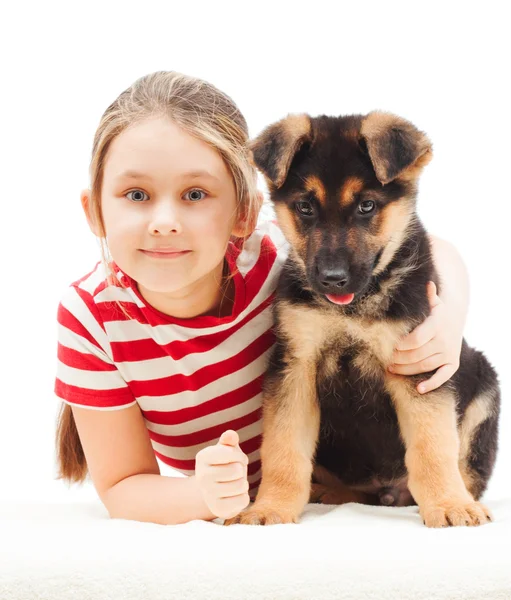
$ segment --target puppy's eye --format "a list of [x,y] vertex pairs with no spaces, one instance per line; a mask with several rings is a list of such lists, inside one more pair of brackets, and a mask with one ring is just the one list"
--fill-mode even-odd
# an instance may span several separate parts
[[359,212],[363,214],[367,214],[371,212],[375,209],[376,205],[374,201],[368,200],[360,202],[360,203],[358,207]]
[[295,207],[297,211],[300,215],[308,216],[312,216],[314,213],[314,209],[312,203],[308,201],[300,201],[296,203]]

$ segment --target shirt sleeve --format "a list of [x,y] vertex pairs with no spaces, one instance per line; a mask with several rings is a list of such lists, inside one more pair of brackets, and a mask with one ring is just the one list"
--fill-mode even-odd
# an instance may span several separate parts
[[57,311],[58,329],[58,346],[57,369],[55,384],[55,395],[68,404],[92,409],[109,410],[124,408],[137,403],[134,396],[111,358],[110,344],[101,320],[99,312],[90,293],[76,286],[71,286],[61,300]]

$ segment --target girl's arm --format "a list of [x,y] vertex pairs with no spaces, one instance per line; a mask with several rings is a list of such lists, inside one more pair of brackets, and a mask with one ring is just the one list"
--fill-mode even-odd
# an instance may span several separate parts
[[446,306],[452,318],[457,322],[459,330],[463,331],[467,316],[469,304],[469,281],[467,269],[457,249],[450,243],[440,238],[430,235],[431,245],[433,255],[433,259],[441,280],[441,291],[439,296]]
[[438,369],[433,376],[418,385],[417,390],[421,393],[432,391],[447,381],[458,370],[465,323],[468,311],[469,299],[469,283],[467,270],[460,255],[454,246],[448,242],[434,236],[430,236],[433,259],[438,272],[441,284],[441,293],[438,297],[434,282],[429,282],[427,291],[431,309],[430,315],[410,333],[399,341],[395,349],[393,363],[389,368],[392,373],[403,375],[413,375]]
[[116,518],[164,524],[178,524],[197,519],[211,520],[217,517],[208,509],[194,476],[184,478],[159,475],[159,469],[139,407],[134,405],[121,410],[103,411],[72,407],[73,414],[84,452],[89,472],[99,496],[112,518]]

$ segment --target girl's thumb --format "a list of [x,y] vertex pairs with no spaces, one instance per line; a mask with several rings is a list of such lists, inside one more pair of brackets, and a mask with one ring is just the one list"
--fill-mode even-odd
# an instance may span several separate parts
[[236,431],[232,430],[226,430],[221,436],[218,443],[221,444],[234,447],[238,445],[239,441],[239,437]]

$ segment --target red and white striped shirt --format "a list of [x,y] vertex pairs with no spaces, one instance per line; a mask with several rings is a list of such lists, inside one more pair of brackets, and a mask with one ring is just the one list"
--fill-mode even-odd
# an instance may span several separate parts
[[[107,284],[107,274],[101,262],[90,274],[70,285],[59,305],[58,363],[55,392],[65,403],[97,410],[114,410],[138,404],[144,418],[155,454],[164,463],[187,475],[194,474],[196,454],[200,449],[216,443],[226,429],[238,431],[241,449],[249,457],[248,476],[252,493],[256,490],[261,478],[259,449],[261,441],[261,384],[274,339],[271,305],[280,271],[287,257],[288,244],[274,221],[260,222],[241,250],[231,242],[225,255],[230,268],[234,273],[235,295],[232,315],[225,317],[201,316],[191,319],[181,319],[163,314],[146,303],[139,293],[135,282],[114,265],[115,285]],[[118,302],[130,316],[123,314]]]

